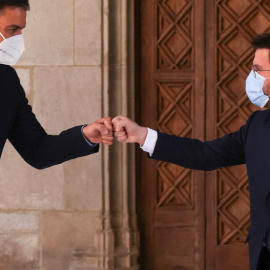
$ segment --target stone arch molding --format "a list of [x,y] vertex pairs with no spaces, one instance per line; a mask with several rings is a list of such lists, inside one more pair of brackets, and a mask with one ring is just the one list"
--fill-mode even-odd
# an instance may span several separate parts
[[[100,230],[96,232],[95,239],[96,246],[83,249],[78,249],[74,251],[72,264],[70,270],[86,269],[109,270],[115,269],[124,270],[135,270],[139,269],[138,261],[139,251],[139,237],[137,225],[136,209],[135,178],[135,156],[134,145],[124,145],[116,142],[112,147],[103,146],[101,150],[102,151],[103,173],[102,179],[103,183],[102,199],[101,224]],[[134,48],[134,1],[126,0],[102,0],[102,44],[103,48],[102,63],[102,85],[103,115],[109,115],[113,117],[117,115],[125,115],[134,119]]]

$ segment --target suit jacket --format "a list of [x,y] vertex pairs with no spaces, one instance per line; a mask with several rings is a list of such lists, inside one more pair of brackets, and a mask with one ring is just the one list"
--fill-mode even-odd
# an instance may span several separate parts
[[179,137],[162,133],[158,133],[158,138],[155,149],[151,158],[176,164],[187,168],[199,170],[213,170],[222,167],[242,164],[246,164],[249,180],[251,225],[247,241],[249,241],[250,269],[255,270],[262,245],[266,244],[269,250],[270,242],[270,232],[268,233],[270,226],[270,109],[253,113],[245,125],[241,127],[238,131],[215,140],[203,142],[193,139]]
[[12,144],[23,158],[24,160],[37,169],[41,169],[55,165],[71,159],[72,159],[98,152],[98,146],[91,148],[87,143],[81,133],[81,126],[74,127],[63,132],[57,136],[47,135],[47,134],[37,120],[31,109],[25,96],[25,94],[15,70],[9,66],[0,64],[0,157],[7,138]]

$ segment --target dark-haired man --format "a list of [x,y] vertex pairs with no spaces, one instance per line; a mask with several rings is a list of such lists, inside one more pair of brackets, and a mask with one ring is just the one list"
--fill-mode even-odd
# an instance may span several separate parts
[[268,80],[270,77],[270,34],[265,34],[256,37],[252,42],[253,47],[256,49],[255,56],[253,62],[252,70],[248,77],[246,81],[246,92],[251,102],[258,106],[262,108],[264,107],[269,108],[270,106],[269,98],[270,92],[270,80]]
[[112,144],[113,138],[111,119],[107,117],[100,119],[95,122],[88,125],[74,127],[63,132],[57,136],[47,135],[35,117],[28,103],[18,77],[14,69],[9,66],[16,64],[24,50],[24,42],[22,32],[26,25],[26,12],[30,9],[28,0],[1,0],[0,3],[0,157],[7,138],[9,140],[24,159],[27,162],[34,167],[40,169],[46,168],[63,162],[72,159],[98,152],[99,147],[99,143]]
[[[246,164],[248,173],[250,193],[250,203],[251,225],[250,231],[247,240],[249,242],[250,260],[250,270],[270,270],[270,179],[269,175],[270,153],[270,109],[253,113],[248,120],[246,124],[237,131],[233,133],[212,141],[202,142],[198,140],[174,136],[155,131],[145,127],[140,126],[133,121],[120,115],[112,120],[114,126],[115,134],[120,142],[136,142],[140,144],[143,150],[149,153],[149,157],[153,159],[160,160],[172,163],[188,168],[198,170],[213,170],[222,167],[242,164]],[[260,107],[269,106],[270,84],[270,34],[267,34],[259,36],[253,40],[252,44],[256,50],[252,70],[246,80],[246,92],[252,102]]]

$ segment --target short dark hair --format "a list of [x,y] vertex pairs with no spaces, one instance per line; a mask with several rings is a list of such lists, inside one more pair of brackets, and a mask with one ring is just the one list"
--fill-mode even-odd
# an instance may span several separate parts
[[[259,35],[255,38],[253,40],[251,43],[254,48],[254,49],[258,50],[256,49],[269,49],[270,51],[270,33],[264,33],[266,34]],[[269,62],[270,60],[270,52],[269,54]]]
[[16,6],[24,8],[26,10],[30,10],[29,0],[0,0],[0,10],[2,10],[7,6]]
[[270,49],[270,33],[264,33],[266,34],[259,35],[255,38],[254,38],[252,42],[252,46],[256,49],[260,49],[265,48]]

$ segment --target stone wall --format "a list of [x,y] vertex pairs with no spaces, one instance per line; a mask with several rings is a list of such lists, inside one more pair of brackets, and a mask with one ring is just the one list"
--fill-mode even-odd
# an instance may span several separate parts
[[[98,249],[98,231],[102,230],[103,188],[103,146],[99,153],[94,155],[67,162],[61,165],[39,171],[27,165],[8,142],[1,157],[0,170],[0,269],[36,269],[51,270],[86,269],[102,269],[107,266],[98,266],[99,257],[103,256]],[[98,0],[30,0],[31,8],[27,15],[27,27],[23,32],[27,49],[15,68],[20,78],[34,112],[42,125],[49,134],[57,134],[63,130],[73,126],[92,122],[103,116],[105,112],[103,101],[103,73],[104,65],[102,28],[104,12],[104,1]]]
[[[115,143],[113,147],[102,146],[98,154],[70,161],[51,168],[39,171],[27,165],[7,141],[0,163],[0,270],[138,270],[139,244],[136,210],[136,176],[134,146]],[[105,115],[115,116],[119,114],[127,115],[134,119],[135,103],[134,58],[134,4],[138,0],[30,0],[31,8],[27,16],[27,27],[23,32],[25,40],[26,51],[15,68],[36,116],[48,133],[55,134],[73,126],[92,122]]]
[[[35,269],[50,270],[101,269],[137,269],[137,241],[134,188],[135,184],[127,179],[128,175],[127,171],[132,172],[127,164],[134,161],[132,156],[131,162],[126,154],[133,152],[125,146],[114,146],[113,150],[103,146],[98,154],[70,161],[51,168],[39,171],[27,165],[7,141],[1,160],[0,170],[0,269]],[[126,20],[128,8],[132,1],[120,0],[114,1],[100,0],[30,0],[31,8],[27,15],[27,27],[23,32],[27,49],[15,68],[19,76],[33,110],[43,127],[51,134],[57,134],[63,130],[73,126],[89,123],[111,112],[116,114],[126,112],[131,103],[120,106],[123,94],[128,92],[128,85],[124,85],[127,76],[131,79],[127,66],[127,52],[123,53],[123,42],[127,42],[125,35],[128,31],[125,21],[121,23],[121,19]],[[112,47],[112,63],[119,72],[109,76],[110,60],[108,54]],[[117,185],[110,186],[110,179],[117,180],[118,176],[110,176],[116,167],[120,178]],[[112,45],[109,42],[109,34],[119,32]],[[109,5],[113,6],[114,13],[109,21]],[[110,29],[110,23],[116,27],[122,24],[120,30]],[[118,104],[112,105],[114,99],[118,100]],[[110,82],[114,82],[114,86],[109,86]],[[127,197],[132,193],[132,199]],[[113,225],[111,220],[117,220]]]

